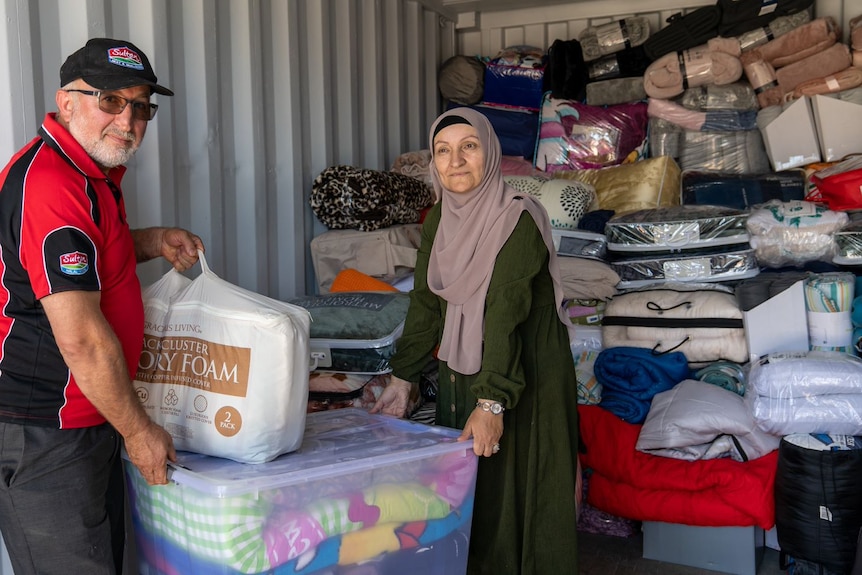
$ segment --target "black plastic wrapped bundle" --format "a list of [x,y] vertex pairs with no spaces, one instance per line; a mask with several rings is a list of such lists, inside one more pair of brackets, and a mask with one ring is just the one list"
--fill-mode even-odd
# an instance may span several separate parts
[[797,559],[812,562],[839,573],[849,573],[854,561],[857,539],[862,521],[862,491],[857,486],[862,473],[862,437],[813,434],[786,435],[781,439],[775,484],[776,530],[782,553]]

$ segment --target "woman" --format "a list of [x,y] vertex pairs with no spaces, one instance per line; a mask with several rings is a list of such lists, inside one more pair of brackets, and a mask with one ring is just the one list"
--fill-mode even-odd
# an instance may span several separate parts
[[425,219],[408,314],[394,359],[392,379],[372,411],[404,417],[409,393],[436,348],[439,365],[436,423],[463,430],[460,440],[473,439],[473,451],[480,457],[468,563],[469,574],[537,575],[577,573],[575,490],[577,446],[576,378],[562,303],[562,294],[547,215],[536,199],[518,193],[503,182],[500,144],[487,118],[473,109],[457,108],[440,115],[431,128],[432,163],[429,170],[439,201]]

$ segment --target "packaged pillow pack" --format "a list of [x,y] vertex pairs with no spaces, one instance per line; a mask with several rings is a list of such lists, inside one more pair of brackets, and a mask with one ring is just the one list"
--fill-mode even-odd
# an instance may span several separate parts
[[138,395],[147,414],[171,434],[176,449],[248,463],[262,463],[299,448],[303,438],[308,394],[310,313],[303,308],[258,294],[226,282],[209,269],[203,254],[199,253],[202,273],[192,281],[173,269],[143,291],[145,311],[145,335],[134,382]]

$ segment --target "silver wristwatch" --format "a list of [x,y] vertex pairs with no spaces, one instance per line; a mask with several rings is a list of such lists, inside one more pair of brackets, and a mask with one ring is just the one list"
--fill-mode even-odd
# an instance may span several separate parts
[[481,408],[483,411],[490,412],[495,415],[501,414],[505,409],[502,404],[498,402],[486,401],[480,401],[476,403],[476,407]]

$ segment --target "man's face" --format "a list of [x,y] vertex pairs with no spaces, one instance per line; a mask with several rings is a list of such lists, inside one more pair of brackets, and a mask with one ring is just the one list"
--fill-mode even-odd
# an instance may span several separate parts
[[[75,92],[62,91],[58,93],[58,115],[61,122],[94,160],[98,164],[105,170],[127,163],[137,150],[146,132],[147,121],[134,119],[130,102],[120,114],[113,114],[102,111],[99,107],[99,97]],[[124,98],[129,101],[150,102],[150,88],[146,86],[136,86],[118,90],[102,91],[103,97],[107,94]],[[93,87],[82,82],[72,88],[96,91]]]

